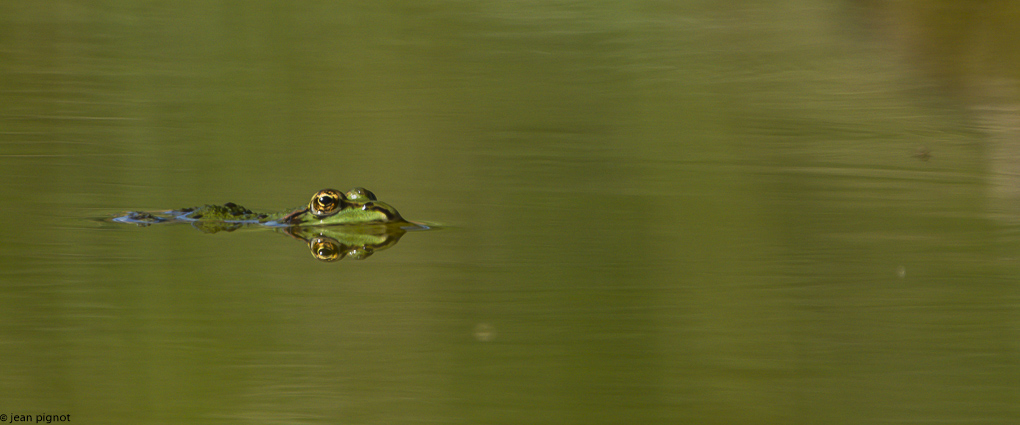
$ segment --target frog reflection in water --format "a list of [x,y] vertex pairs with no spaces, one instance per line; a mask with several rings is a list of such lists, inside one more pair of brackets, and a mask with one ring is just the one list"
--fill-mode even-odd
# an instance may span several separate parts
[[243,227],[260,226],[277,229],[288,235],[306,242],[314,257],[322,261],[336,261],[346,257],[361,259],[368,257],[374,252],[393,246],[407,230],[423,230],[429,227],[405,221],[392,206],[378,200],[371,191],[358,187],[344,193],[334,189],[326,189],[316,192],[307,206],[281,213],[258,213],[231,202],[221,205],[210,205],[159,212],[130,212],[113,220],[117,222],[138,224],[144,226],[157,223],[189,223],[206,233],[235,230]]

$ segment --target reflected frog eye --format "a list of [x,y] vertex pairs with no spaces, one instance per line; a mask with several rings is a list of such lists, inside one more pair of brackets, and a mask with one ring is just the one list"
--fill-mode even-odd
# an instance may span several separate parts
[[326,189],[318,192],[314,195],[310,203],[309,208],[313,215],[319,218],[323,218],[337,213],[342,207],[345,196],[340,192],[333,189]]
[[331,262],[342,259],[345,253],[341,252],[341,245],[335,240],[331,238],[322,237],[318,237],[309,241],[309,248],[313,256],[320,261]]

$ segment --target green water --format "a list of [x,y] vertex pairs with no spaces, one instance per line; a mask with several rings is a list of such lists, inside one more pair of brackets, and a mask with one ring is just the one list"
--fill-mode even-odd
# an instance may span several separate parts
[[[772,2],[452,1],[306,4],[183,2],[161,5],[130,2],[12,2],[0,6],[0,339],[0,415],[70,414],[74,423],[133,424],[195,423],[728,424],[1017,423],[1020,418],[1020,93],[1016,22],[1020,9],[1006,2],[787,1]],[[301,242],[267,230],[204,234],[185,225],[140,227],[101,221],[123,211],[165,209],[232,201],[260,211],[302,206],[317,189],[368,187],[408,219],[443,224],[442,230],[408,233],[395,245],[362,261],[317,262]]]

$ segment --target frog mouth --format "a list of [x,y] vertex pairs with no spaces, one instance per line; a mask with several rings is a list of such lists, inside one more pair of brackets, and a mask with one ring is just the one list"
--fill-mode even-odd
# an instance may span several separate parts
[[287,224],[293,224],[294,220],[298,217],[308,212],[310,208],[306,207],[305,208],[297,210],[288,214],[280,219],[279,222]]

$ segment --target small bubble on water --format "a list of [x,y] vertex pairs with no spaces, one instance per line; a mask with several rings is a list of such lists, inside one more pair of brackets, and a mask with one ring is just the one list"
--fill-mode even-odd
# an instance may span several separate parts
[[476,340],[483,342],[488,342],[494,339],[495,335],[495,331],[493,327],[486,323],[480,323],[474,327],[473,335]]

